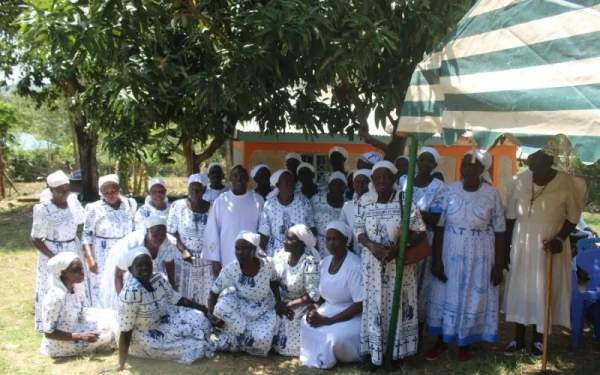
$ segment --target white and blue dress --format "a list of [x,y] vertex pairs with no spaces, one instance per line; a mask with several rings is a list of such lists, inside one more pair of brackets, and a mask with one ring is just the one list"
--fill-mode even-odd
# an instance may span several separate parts
[[[444,182],[434,177],[427,187],[413,187],[413,202],[419,211],[434,214],[441,214],[442,210],[442,204],[447,187]],[[417,277],[418,299],[418,320],[420,324],[426,322],[427,306],[427,297],[429,293],[431,282],[433,278],[431,271],[432,258],[429,256],[417,263]],[[427,225],[427,239],[430,245],[432,244],[435,231],[435,226]],[[404,174],[399,181],[399,186],[402,191],[406,193],[407,182],[407,178]]]
[[170,207],[169,203],[165,199],[166,203],[166,207],[164,210],[160,210],[154,207],[148,199],[147,199],[145,204],[140,207],[135,214],[135,220],[134,218],[135,226],[134,230],[141,230],[145,229],[145,221],[148,217],[153,216],[159,216],[167,219],[169,212]]
[[134,276],[128,279],[119,295],[118,312],[118,326],[120,332],[133,331],[128,354],[135,357],[170,360],[183,364],[190,364],[200,358],[214,356],[214,346],[210,340],[211,325],[209,321],[201,311],[176,305],[182,297],[175,291],[171,287],[165,276],[159,273],[153,273],[150,282],[154,291],[148,291]]
[[443,213],[437,226],[444,227],[444,235],[442,257],[445,273],[448,278],[446,283],[433,278],[428,300],[427,327],[428,333],[441,336],[446,343],[457,342],[459,346],[465,346],[478,341],[496,342],[498,332],[499,296],[498,287],[493,286],[490,279],[495,260],[495,233],[505,232],[506,228],[504,211],[498,191],[485,181],[476,192],[468,192],[463,189],[462,182],[457,182],[449,186],[443,202]]
[[333,221],[339,220],[343,207],[335,208],[328,203],[327,194],[326,190],[324,193],[318,194],[312,197],[310,201],[313,209],[313,213],[315,221],[315,225],[317,230],[317,244],[319,253],[322,259],[330,255],[327,249],[325,239],[327,226]]
[[270,258],[260,258],[260,271],[253,277],[244,276],[237,260],[223,268],[212,287],[211,292],[219,296],[213,312],[214,316],[226,322],[223,329],[215,329],[217,349],[232,352],[243,351],[253,355],[262,356],[267,356],[272,346],[273,339],[279,327],[279,321],[275,309],[275,299],[270,286],[270,282],[279,280],[275,268]]

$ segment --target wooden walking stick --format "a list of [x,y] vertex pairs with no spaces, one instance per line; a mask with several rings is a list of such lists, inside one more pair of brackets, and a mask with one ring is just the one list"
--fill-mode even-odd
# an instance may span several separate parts
[[550,325],[551,296],[552,282],[552,264],[553,256],[552,252],[548,251],[546,258],[546,284],[545,307],[544,321],[543,344],[542,367],[542,373],[546,373],[547,360],[548,346],[548,337]]

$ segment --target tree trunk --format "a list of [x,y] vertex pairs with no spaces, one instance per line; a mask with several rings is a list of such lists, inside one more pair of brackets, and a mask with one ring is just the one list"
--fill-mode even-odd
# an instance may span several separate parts
[[188,137],[184,135],[182,143],[183,145],[183,151],[186,161],[186,167],[188,176],[199,172],[199,164],[194,163],[195,156],[194,149],[193,141]]
[[3,158],[4,156],[4,142],[0,141],[0,196],[3,198],[5,198],[6,191],[5,193],[4,176],[5,166]]
[[82,197],[85,202],[94,201],[98,199],[98,191],[97,184],[98,178],[96,154],[97,153],[98,135],[89,133],[86,129],[86,116],[78,105],[73,108],[72,119],[73,127],[76,133],[79,156],[79,163],[81,167],[82,177]]

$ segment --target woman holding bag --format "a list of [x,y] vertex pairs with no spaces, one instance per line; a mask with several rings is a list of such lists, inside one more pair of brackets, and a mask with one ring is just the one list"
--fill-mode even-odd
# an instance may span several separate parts
[[457,342],[459,346],[458,361],[470,361],[473,356],[469,345],[478,341],[496,342],[498,332],[499,294],[498,287],[503,277],[503,256],[506,228],[503,208],[499,193],[493,186],[488,172],[492,162],[491,155],[476,149],[463,156],[461,167],[462,180],[449,186],[442,205],[443,210],[434,239],[432,273],[437,279],[433,279],[428,301],[427,328],[428,333],[439,336],[436,345],[427,351],[425,356],[427,360],[434,360],[447,350],[448,343]]

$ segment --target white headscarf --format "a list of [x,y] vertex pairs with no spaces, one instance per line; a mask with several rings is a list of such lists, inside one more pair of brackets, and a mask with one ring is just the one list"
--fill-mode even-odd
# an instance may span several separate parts
[[50,273],[50,283],[54,286],[65,289],[64,283],[62,282],[60,278],[62,271],[66,270],[73,261],[78,258],[78,255],[72,252],[66,251],[68,252],[62,252],[55,255],[50,259],[48,261],[48,269]]
[[409,157],[405,155],[401,155],[399,156],[394,160],[396,161],[400,159],[405,159],[403,160],[409,161]]
[[296,153],[288,153],[286,156],[285,160],[294,159],[300,161],[298,162],[302,162],[302,159],[300,154]]
[[372,165],[373,165],[382,160],[382,155],[374,151],[370,151],[361,155],[359,159],[363,161]]
[[345,175],[341,172],[337,171],[330,174],[328,181],[328,184],[337,179],[342,180],[347,187],[348,184],[347,179]]
[[203,187],[207,187],[209,183],[209,179],[207,174],[205,173],[196,173],[198,174],[193,174],[189,176],[188,181],[188,186],[192,184],[193,183],[199,183],[203,185]]
[[166,184],[164,180],[158,177],[155,177],[151,179],[148,184],[148,190],[150,190],[153,186],[157,185],[161,185],[162,186],[166,189]]
[[139,246],[128,251],[127,254],[127,267],[130,268],[136,258],[137,257],[141,255],[147,255],[151,257],[149,258],[153,258],[150,252],[147,248],[143,246]]
[[344,148],[339,146],[336,146],[330,149],[328,154],[330,159],[334,152],[337,152],[341,154],[344,158],[344,159],[348,159],[348,153]]
[[308,168],[311,172],[315,173],[315,169],[313,165],[305,162],[302,162],[298,167],[296,171],[297,174],[299,174],[300,170],[304,168]]
[[368,169],[361,169],[356,171],[355,171],[353,175],[353,180],[354,180],[359,176],[364,176],[371,180],[371,177],[372,171]]
[[217,162],[212,162],[214,163],[210,163],[207,169],[207,172],[208,174],[213,167],[217,167],[222,170],[221,171],[223,174],[224,172],[224,170],[222,166]]
[[398,173],[398,171],[394,164],[386,160],[382,160],[374,165],[372,169],[371,170],[373,174],[377,169],[384,168],[390,170],[394,175]]
[[284,173],[290,173],[291,176],[291,172],[286,169],[279,169],[271,175],[270,179],[270,183],[272,186],[276,186],[276,185],[279,181],[279,180]]
[[106,175],[99,178],[98,185],[99,190],[101,191],[102,187],[105,183],[114,183],[118,185],[119,185],[120,181],[119,177],[115,174],[108,174],[110,175]]
[[299,240],[303,242],[305,246],[305,254],[313,256],[317,260],[321,259],[319,252],[315,248],[317,240],[312,231],[304,224],[297,224],[287,229],[289,231],[297,236]]
[[47,184],[50,188],[54,188],[62,185],[69,184],[70,182],[69,177],[61,170],[59,170],[49,175],[48,175],[46,180]]
[[265,168],[270,171],[270,169],[267,164],[261,163],[251,168],[250,173],[251,178],[254,179],[256,175],[261,169]]
[[438,152],[435,148],[431,147],[423,147],[419,152],[417,157],[421,156],[424,153],[428,153],[432,155],[433,156],[436,163],[437,164],[439,164],[440,160],[440,156]]
[[477,160],[484,166],[484,170],[481,176],[483,180],[493,185],[492,179],[489,173],[489,170],[492,164],[492,158],[488,152],[483,151],[479,149],[474,149],[476,150],[471,150],[463,155],[463,157],[469,155],[474,155]]
[[254,246],[256,247],[255,257],[259,258],[263,258],[267,257],[266,253],[261,249],[260,244],[261,235],[253,232],[252,232],[244,230],[240,232],[236,238],[236,242],[242,239],[248,242]]
[[145,221],[145,225],[146,229],[149,229],[155,226],[163,225],[166,226],[167,222],[165,218],[161,216],[154,215],[150,215]]
[[349,246],[352,240],[353,236],[352,230],[348,225],[341,221],[333,221],[327,225],[326,230],[334,229],[341,233],[343,236],[347,238],[347,242],[346,245]]

